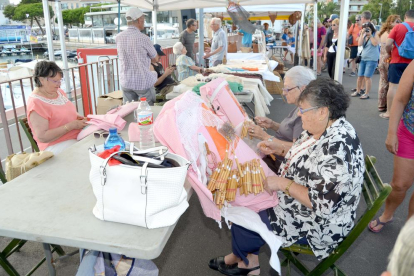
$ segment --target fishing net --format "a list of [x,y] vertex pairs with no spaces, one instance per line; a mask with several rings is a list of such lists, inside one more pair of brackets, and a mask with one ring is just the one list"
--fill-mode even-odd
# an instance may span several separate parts
[[233,2],[229,2],[229,6],[227,8],[227,12],[231,18],[234,24],[238,26],[241,29],[248,33],[254,34],[257,30],[263,30],[263,26],[251,24],[249,20],[250,14],[242,7],[238,4]]

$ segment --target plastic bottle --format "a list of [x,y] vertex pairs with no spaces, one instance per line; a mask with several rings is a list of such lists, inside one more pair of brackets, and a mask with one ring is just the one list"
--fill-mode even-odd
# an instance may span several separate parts
[[155,141],[153,131],[153,113],[145,97],[142,97],[139,105],[137,109],[137,121],[139,126],[140,132],[140,149],[143,150],[155,147]]
[[118,135],[117,128],[110,128],[109,131],[109,135],[106,140],[104,144],[104,148],[105,150],[110,149],[117,145],[120,145],[120,151],[126,150],[125,149],[125,143],[123,139]]

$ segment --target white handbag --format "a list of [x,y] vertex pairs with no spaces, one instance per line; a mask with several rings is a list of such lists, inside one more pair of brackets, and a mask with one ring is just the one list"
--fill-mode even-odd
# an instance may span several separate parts
[[168,168],[156,168],[148,167],[148,160],[144,161],[143,166],[133,166],[121,164],[114,166],[108,166],[109,159],[116,153],[105,159],[95,155],[104,150],[103,145],[92,148],[89,149],[89,153],[91,165],[90,179],[97,202],[93,209],[93,213],[98,219],[135,225],[151,229],[173,225],[185,211],[189,205],[187,199],[187,193],[184,187],[188,169],[190,162],[179,155],[167,153],[167,147],[159,147],[155,148],[150,151],[134,151],[134,160],[136,155],[152,151],[157,155],[177,162],[180,166]]

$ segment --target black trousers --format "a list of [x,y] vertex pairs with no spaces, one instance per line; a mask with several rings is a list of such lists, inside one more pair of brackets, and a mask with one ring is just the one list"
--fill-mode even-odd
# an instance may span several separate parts
[[327,60],[328,72],[331,79],[334,79],[335,69],[336,52],[334,53],[327,52]]

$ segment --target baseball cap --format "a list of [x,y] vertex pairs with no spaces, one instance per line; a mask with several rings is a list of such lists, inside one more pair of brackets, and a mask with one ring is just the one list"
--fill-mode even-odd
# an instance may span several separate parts
[[136,20],[142,16],[145,15],[139,8],[134,7],[129,9],[128,9],[125,16],[127,17],[125,18],[129,17],[132,19],[130,20],[126,20],[128,21],[132,21]]
[[335,19],[339,18],[340,17],[336,14],[332,14],[329,19],[328,22],[330,22],[334,20]]
[[158,56],[165,56],[165,55],[162,50],[162,47],[158,44],[154,44],[154,48],[156,49]]
[[322,23],[322,24],[326,24],[324,23],[329,22],[329,18],[325,18]]

